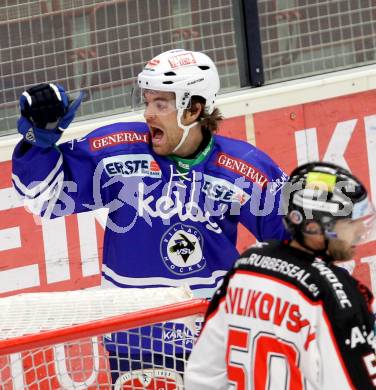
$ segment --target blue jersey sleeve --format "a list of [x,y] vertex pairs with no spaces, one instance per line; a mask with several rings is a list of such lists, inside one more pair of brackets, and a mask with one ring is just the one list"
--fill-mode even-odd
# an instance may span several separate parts
[[263,241],[271,239],[284,239],[289,237],[283,223],[282,209],[280,205],[280,192],[288,177],[278,165],[264,152],[247,142],[221,136],[215,136],[216,144],[212,158],[213,174],[234,185],[235,199],[231,206],[229,220],[234,219],[242,224],[255,236],[258,241]]
[[264,241],[274,239],[288,239],[289,235],[283,223],[283,209],[281,203],[281,190],[284,184],[288,179],[288,175],[280,168],[267,156],[262,152],[258,150],[260,165],[260,176],[263,179],[253,182],[249,189],[244,190],[249,193],[250,197],[249,202],[242,207],[240,213],[240,222],[249,230],[253,233],[258,241]]
[[[283,223],[283,216],[279,213],[280,195],[280,191],[272,196],[265,191],[257,195],[261,203],[257,203],[252,201],[249,207],[242,207],[240,215],[240,222],[249,230],[253,233],[258,241],[264,241],[272,239],[288,239],[289,235]],[[255,194],[259,190],[253,190],[251,199],[255,199]]]
[[13,173],[12,178],[15,189],[23,197],[25,205],[34,213],[47,217],[57,217],[74,213],[92,210],[103,207],[111,201],[110,194],[117,191],[107,191],[102,175],[103,167],[100,163],[104,156],[122,153],[123,148],[130,148],[134,151],[137,146],[134,142],[126,142],[114,141],[113,148],[110,144],[114,132],[118,135],[120,131],[127,133],[131,131],[143,134],[149,130],[144,123],[117,123],[97,130],[82,139],[70,141],[54,147],[42,149],[36,146],[31,146],[22,140],[15,148],[12,159],[13,165]]

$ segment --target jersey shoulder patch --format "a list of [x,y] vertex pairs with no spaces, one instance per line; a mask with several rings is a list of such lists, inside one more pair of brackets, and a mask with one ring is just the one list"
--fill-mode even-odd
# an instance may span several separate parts
[[141,146],[141,149],[145,149],[145,146],[149,147],[149,139],[150,135],[149,130],[146,124],[142,122],[131,122],[127,123],[117,123],[102,127],[88,134],[86,138],[90,151],[95,153],[102,151],[106,153],[118,149],[122,149],[128,145],[134,151],[135,147]]
[[262,189],[269,188],[272,193],[276,193],[288,179],[288,175],[284,173],[282,169],[265,153],[256,147],[244,141],[229,138],[221,136],[215,136],[216,150],[212,157],[214,165],[225,175],[235,179],[241,177],[247,181],[256,184]]

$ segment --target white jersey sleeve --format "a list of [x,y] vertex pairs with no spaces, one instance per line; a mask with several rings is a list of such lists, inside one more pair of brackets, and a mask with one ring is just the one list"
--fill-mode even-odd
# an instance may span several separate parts
[[211,314],[207,319],[204,327],[194,347],[185,372],[185,390],[224,390],[228,388],[226,361],[227,329],[222,325],[225,320],[224,301],[218,307],[216,311]]

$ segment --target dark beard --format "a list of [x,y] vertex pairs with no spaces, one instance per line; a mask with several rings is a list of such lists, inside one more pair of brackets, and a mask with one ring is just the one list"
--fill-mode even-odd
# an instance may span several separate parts
[[347,245],[344,241],[337,239],[330,239],[328,245],[328,251],[335,261],[342,261],[351,260],[353,257],[353,253],[351,249]]

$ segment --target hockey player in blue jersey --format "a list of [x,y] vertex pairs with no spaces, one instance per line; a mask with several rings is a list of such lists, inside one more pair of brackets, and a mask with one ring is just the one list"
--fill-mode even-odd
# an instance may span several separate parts
[[[215,64],[203,53],[172,49],[152,59],[138,76],[138,86],[145,109],[144,115],[146,122],[115,123],[97,129],[78,142],[56,144],[64,130],[69,126],[82,99],[81,95],[72,102],[61,86],[53,84],[42,84],[26,90],[20,98],[21,117],[18,122],[18,130],[24,136],[13,152],[13,184],[31,210],[47,218],[88,211],[104,207],[109,209],[104,241],[102,277],[102,286],[127,288],[189,285],[196,296],[209,297],[239,254],[236,249],[237,227],[240,222],[259,240],[282,239],[286,234],[279,210],[279,190],[288,177],[265,153],[246,142],[215,135],[222,114],[214,107],[219,89],[219,77]],[[138,345],[138,340],[126,342]]]

